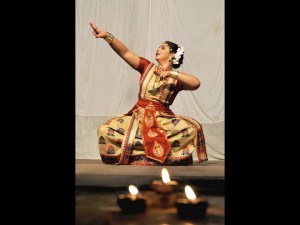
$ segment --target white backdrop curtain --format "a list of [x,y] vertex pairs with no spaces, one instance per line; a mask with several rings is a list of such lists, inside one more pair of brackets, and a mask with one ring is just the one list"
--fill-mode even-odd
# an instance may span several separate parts
[[99,125],[114,116],[128,112],[137,101],[138,91],[138,85],[140,74],[134,70],[114,52],[104,40],[95,38],[89,25],[90,21],[95,23],[95,25],[111,33],[120,40],[131,50],[138,55],[146,58],[156,64],[155,57],[155,51],[162,42],[168,40],[176,43],[184,47],[185,52],[183,64],[178,70],[192,74],[198,77],[201,82],[200,88],[194,91],[184,91],[180,92],[174,102],[170,107],[175,114],[184,115],[194,118],[202,124],[207,144],[207,149],[209,160],[221,160],[225,159],[224,140],[224,10],[224,0],[76,0],[76,139],[76,159],[100,159],[97,143],[97,129]]

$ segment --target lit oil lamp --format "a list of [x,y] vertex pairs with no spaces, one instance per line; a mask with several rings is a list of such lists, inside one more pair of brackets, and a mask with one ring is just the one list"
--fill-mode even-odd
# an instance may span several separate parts
[[145,211],[146,207],[146,200],[143,195],[139,194],[139,192],[137,188],[133,185],[130,185],[128,188],[130,193],[128,194],[119,194],[117,199],[117,203],[120,207],[121,208],[121,212],[125,214],[135,214],[142,213]]
[[166,168],[163,168],[161,172],[162,178],[162,180],[154,180],[150,183],[150,187],[155,191],[158,193],[169,193],[173,192],[177,190],[179,185],[177,181],[173,181],[171,180],[168,172]]
[[163,168],[161,172],[162,180],[153,180],[150,184],[150,188],[154,190],[157,193],[158,201],[155,205],[161,208],[166,208],[174,206],[175,204],[176,197],[174,193],[178,188],[179,185],[177,181],[172,181],[166,168]]
[[196,196],[192,188],[188,185],[187,186],[186,184],[185,189],[186,198],[178,198],[176,202],[177,214],[179,218],[184,219],[201,219],[205,217],[207,208],[209,206],[207,201],[203,201],[200,197],[196,197]]

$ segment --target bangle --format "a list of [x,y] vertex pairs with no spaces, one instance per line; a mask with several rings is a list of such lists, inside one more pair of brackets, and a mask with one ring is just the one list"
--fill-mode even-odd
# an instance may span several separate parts
[[111,44],[114,38],[114,37],[111,33],[107,32],[108,33],[106,37],[105,36],[105,41],[109,43],[110,44]]
[[174,79],[178,79],[179,72],[177,71],[171,71],[170,74],[171,74],[170,77]]

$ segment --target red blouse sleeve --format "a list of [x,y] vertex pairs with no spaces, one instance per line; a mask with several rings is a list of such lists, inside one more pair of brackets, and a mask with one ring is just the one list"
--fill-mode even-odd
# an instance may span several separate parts
[[181,83],[178,79],[175,85],[173,94],[171,96],[168,101],[169,101],[169,105],[171,105],[173,102],[178,93],[183,90],[182,81]]
[[175,90],[178,92],[182,90],[184,90],[183,87],[182,81],[181,83],[178,79],[175,87]]
[[140,60],[139,65],[136,70],[140,72],[142,74],[143,74],[147,67],[151,62],[148,60],[142,57],[140,57]]

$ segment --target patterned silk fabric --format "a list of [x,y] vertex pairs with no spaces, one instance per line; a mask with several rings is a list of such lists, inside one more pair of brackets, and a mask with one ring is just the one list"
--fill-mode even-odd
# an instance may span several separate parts
[[171,78],[160,80],[155,71],[158,66],[141,57],[139,67],[136,69],[141,73],[140,84],[140,88],[136,105],[126,114],[117,116],[109,120],[98,128],[98,143],[100,155],[103,162],[109,164],[155,165],[189,165],[193,164],[193,160],[192,153],[196,150],[199,162],[207,160],[205,140],[201,124],[194,119],[184,116],[176,115],[168,108],[173,102],[178,92],[182,90],[182,85],[178,80]]

